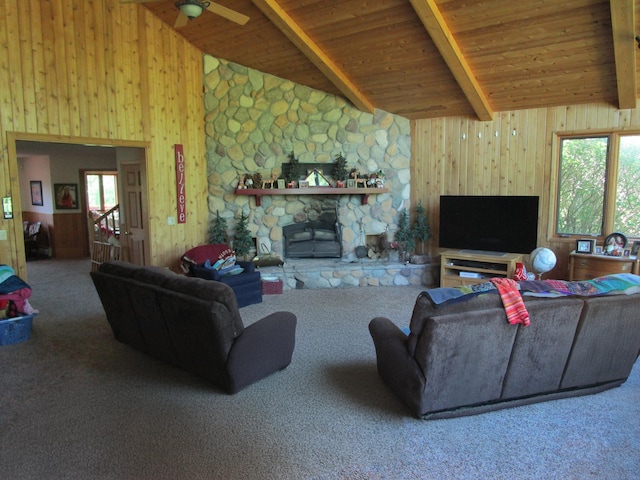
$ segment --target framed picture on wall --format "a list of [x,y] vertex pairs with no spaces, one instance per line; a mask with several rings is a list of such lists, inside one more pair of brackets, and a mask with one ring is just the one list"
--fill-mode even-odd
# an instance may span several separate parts
[[54,184],[55,201],[55,205],[57,209],[78,209],[78,184]]
[[35,206],[43,206],[42,185],[42,181],[30,181],[31,199],[31,204]]
[[630,254],[634,256],[637,256],[640,252],[639,253],[640,247],[640,241],[634,241],[632,246]]

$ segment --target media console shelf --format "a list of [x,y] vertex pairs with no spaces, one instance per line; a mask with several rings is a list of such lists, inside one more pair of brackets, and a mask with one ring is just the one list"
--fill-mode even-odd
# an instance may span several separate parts
[[480,253],[464,253],[458,250],[449,250],[441,253],[441,268],[440,287],[456,287],[486,282],[493,277],[513,278],[516,267],[516,263],[522,262],[523,255],[507,253],[501,255],[497,255]]
[[346,188],[324,187],[309,187],[305,188],[268,189],[235,189],[236,195],[246,195],[255,197],[256,206],[261,206],[261,196],[266,195],[362,195],[362,203],[366,203],[369,195],[386,193],[389,191],[386,187],[378,188]]

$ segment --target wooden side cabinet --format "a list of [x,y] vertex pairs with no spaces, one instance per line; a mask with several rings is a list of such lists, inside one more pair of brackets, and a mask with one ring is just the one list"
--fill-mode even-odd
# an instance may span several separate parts
[[570,262],[569,281],[588,280],[605,275],[619,273],[630,273],[639,274],[639,260],[637,256],[623,257],[576,253],[574,250],[570,255]]
[[446,251],[441,254],[441,268],[440,287],[456,287],[485,282],[494,277],[513,278],[515,271],[517,262],[522,262],[522,255],[508,253],[500,255],[496,255],[475,253],[465,253],[458,251]]

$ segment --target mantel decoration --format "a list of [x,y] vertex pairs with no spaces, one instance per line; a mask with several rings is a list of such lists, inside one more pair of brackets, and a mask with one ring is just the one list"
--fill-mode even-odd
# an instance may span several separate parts
[[347,169],[347,162],[341,151],[341,153],[335,156],[335,162],[333,166],[332,175],[336,182],[336,186],[339,188],[345,188],[349,173]]
[[283,172],[288,188],[295,188],[295,182],[299,181],[300,174],[300,168],[298,159],[292,150],[288,156],[289,160],[289,164],[283,164]]

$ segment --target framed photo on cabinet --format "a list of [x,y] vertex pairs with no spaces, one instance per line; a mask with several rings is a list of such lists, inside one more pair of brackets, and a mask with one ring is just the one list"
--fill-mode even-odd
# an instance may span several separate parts
[[578,239],[576,246],[576,253],[590,254],[594,253],[595,249],[595,245],[596,239]]

